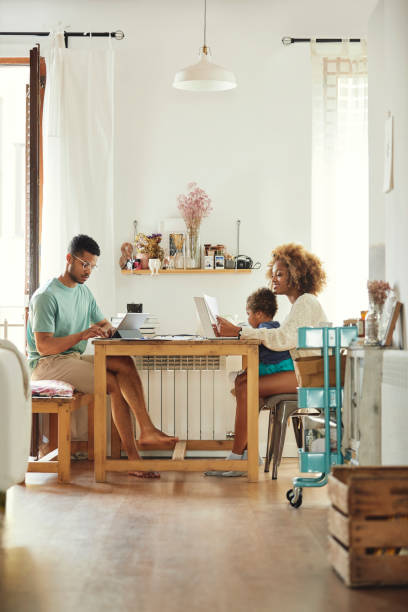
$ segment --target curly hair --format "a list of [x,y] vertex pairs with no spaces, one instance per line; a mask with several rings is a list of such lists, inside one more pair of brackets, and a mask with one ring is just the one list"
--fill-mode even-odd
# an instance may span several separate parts
[[80,234],[73,237],[70,242],[68,248],[68,252],[74,255],[80,254],[86,251],[93,255],[100,256],[100,250],[99,246],[94,239],[84,234]]
[[261,312],[273,319],[277,311],[277,299],[274,293],[270,289],[263,287],[256,291],[251,294],[247,299],[247,308],[254,312]]
[[268,265],[267,277],[270,285],[272,278],[272,270],[273,266],[277,261],[281,262],[287,266],[289,274],[289,283],[302,293],[310,293],[316,295],[321,292],[326,283],[326,274],[323,268],[321,260],[315,255],[306,250],[301,244],[289,243],[276,247],[271,254],[272,259]]

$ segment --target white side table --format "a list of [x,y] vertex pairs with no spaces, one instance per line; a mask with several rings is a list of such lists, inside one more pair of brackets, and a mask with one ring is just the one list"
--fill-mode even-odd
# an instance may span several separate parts
[[381,389],[384,347],[367,347],[357,346],[347,348],[347,358],[343,402],[343,422],[344,428],[343,435],[342,450],[345,457],[350,456],[352,465],[381,465]]

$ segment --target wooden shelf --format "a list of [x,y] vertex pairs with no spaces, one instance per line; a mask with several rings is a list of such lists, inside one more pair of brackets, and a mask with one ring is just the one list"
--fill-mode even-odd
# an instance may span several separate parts
[[[232,274],[247,274],[251,272],[251,269],[220,269],[216,270],[208,269],[168,269],[164,270],[159,270],[158,274],[160,275],[189,274],[211,274],[215,275]],[[126,275],[151,275],[151,270],[142,270],[121,270],[121,274]]]

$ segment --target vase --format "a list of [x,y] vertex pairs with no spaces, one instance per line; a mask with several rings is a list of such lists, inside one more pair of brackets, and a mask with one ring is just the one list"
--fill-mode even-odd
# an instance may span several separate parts
[[161,265],[161,260],[158,258],[150,258],[148,261],[148,266],[150,270],[152,275],[158,275]]
[[193,269],[200,268],[201,264],[200,239],[199,228],[187,228],[185,249],[186,255],[186,268]]
[[379,336],[380,326],[380,322],[382,310],[382,305],[377,304],[374,302],[370,301],[369,309],[365,321],[365,335],[364,344],[370,346],[376,346],[380,344]]
[[141,269],[147,270],[149,267],[148,263],[149,261],[149,255],[146,253],[139,253],[137,257],[140,261],[141,265]]

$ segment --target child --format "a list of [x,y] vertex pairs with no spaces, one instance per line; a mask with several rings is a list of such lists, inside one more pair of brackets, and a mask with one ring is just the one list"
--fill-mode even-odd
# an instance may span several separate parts
[[[248,297],[246,307],[248,318],[248,323],[254,328],[275,328],[280,327],[279,322],[273,320],[277,310],[277,300],[275,295],[269,288],[260,288]],[[289,351],[274,351],[267,348],[263,345],[259,346],[259,376],[263,376],[284,371],[294,371],[294,366]]]
[[[279,322],[272,320],[277,311],[277,300],[275,295],[269,288],[260,288],[248,297],[246,307],[248,318],[248,322],[252,327],[257,328],[265,327],[270,328],[275,328],[280,327]],[[294,371],[294,366],[289,351],[274,351],[267,348],[262,343],[259,347],[259,376],[264,376],[278,372],[289,371]],[[238,471],[227,471],[211,470],[204,473],[207,476],[238,477],[244,475],[244,472]],[[232,452],[228,455],[227,460],[247,459],[247,449],[241,454],[237,454]],[[259,456],[259,465],[262,465],[262,460]],[[235,396],[235,389],[230,392]]]

